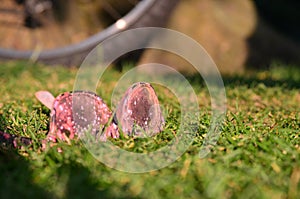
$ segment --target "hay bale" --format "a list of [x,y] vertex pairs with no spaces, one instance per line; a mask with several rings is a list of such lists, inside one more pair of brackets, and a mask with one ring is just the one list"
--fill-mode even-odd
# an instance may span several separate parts
[[[256,22],[256,13],[252,1],[228,0],[184,0],[186,1],[181,1],[171,17],[168,28],[176,30],[189,36],[202,45],[213,59],[222,73],[233,73],[243,71],[243,66],[247,57],[247,38],[254,30]],[[144,53],[140,63],[156,62],[169,65],[182,72],[189,73],[195,72],[195,70],[185,61],[177,56],[159,51],[149,50]]]

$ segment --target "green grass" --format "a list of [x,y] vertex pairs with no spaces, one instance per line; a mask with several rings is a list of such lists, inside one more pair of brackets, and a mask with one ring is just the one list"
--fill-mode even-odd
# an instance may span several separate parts
[[[23,148],[16,150],[5,148],[0,148],[0,198],[159,198],[300,198],[300,67],[280,66],[273,67],[268,71],[251,72],[238,76],[224,76],[227,98],[227,112],[221,135],[214,150],[205,159],[199,159],[198,153],[210,123],[210,100],[207,90],[199,77],[188,77],[194,87],[198,97],[201,110],[199,121],[200,125],[193,143],[179,159],[165,168],[147,173],[141,174],[126,173],[109,168],[95,159],[87,150],[79,140],[74,140],[71,145],[60,143],[56,146],[45,151],[40,150],[40,140],[44,138],[48,130],[49,117],[49,111],[34,98],[34,92],[41,90],[49,90],[55,95],[72,89],[77,70],[58,67],[47,67],[24,62],[1,63],[0,80],[0,129],[13,134],[31,137],[34,141],[33,147],[29,149]],[[178,127],[179,107],[171,94],[163,90],[158,90],[159,98],[169,114],[166,121],[167,127],[163,134],[158,135],[153,139],[123,138],[112,142],[126,150],[142,153],[146,151],[155,150],[175,137]],[[117,80],[123,74],[111,69],[106,74],[101,87],[97,89],[98,94],[110,104],[110,95]],[[57,153],[57,147],[62,147],[63,153]]]

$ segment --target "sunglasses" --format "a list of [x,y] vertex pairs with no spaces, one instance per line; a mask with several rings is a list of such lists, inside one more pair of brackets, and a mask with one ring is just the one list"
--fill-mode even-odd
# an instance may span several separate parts
[[[119,138],[120,133],[130,136],[144,137],[149,136],[154,136],[163,130],[164,120],[159,103],[158,98],[151,84],[143,82],[138,82],[129,87],[118,104],[115,112],[112,112],[100,96],[90,91],[84,91],[66,92],[61,94],[55,98],[52,94],[47,91],[38,91],[35,95],[39,101],[51,110],[50,119],[49,131],[47,135],[46,141],[55,142],[59,140],[63,141],[67,141],[81,136],[88,131],[92,135],[99,137],[101,142],[111,138]],[[19,143],[27,145],[31,145],[31,140],[25,137],[19,138],[16,136],[2,132],[0,132],[0,143],[9,143],[16,147]]]

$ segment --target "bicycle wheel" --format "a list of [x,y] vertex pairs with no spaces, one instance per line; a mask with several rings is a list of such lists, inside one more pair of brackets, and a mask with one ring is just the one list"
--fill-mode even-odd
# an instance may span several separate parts
[[[106,14],[110,14],[114,19],[109,26],[104,26],[100,32],[98,28],[101,24],[96,24],[96,33],[87,34],[81,37],[73,42],[71,36],[76,37],[69,29],[65,27],[66,32],[63,33],[59,32],[62,26],[69,26],[70,21],[66,21],[56,26],[51,23],[44,22],[41,17],[42,25],[37,24],[37,28],[28,27],[24,27],[24,22],[16,24],[17,28],[13,34],[6,31],[0,31],[0,59],[3,60],[12,60],[29,59],[49,64],[78,65],[81,63],[84,58],[95,46],[109,37],[122,31],[133,28],[153,26],[159,27],[164,25],[172,10],[179,0],[142,0],[140,1],[128,0],[128,2],[135,1],[129,11],[124,16],[120,13],[109,4],[106,5]],[[55,33],[58,33],[62,36],[69,38],[70,42],[59,44],[63,46],[56,46],[56,45],[44,48],[38,41],[38,37],[44,34],[48,35],[46,40],[53,38],[55,39]],[[7,34],[11,35],[16,34],[14,38],[21,39],[21,41],[26,42],[23,38],[32,38],[27,40],[33,41],[33,45],[31,45],[26,49],[19,48],[18,45],[9,45],[5,44]],[[0,16],[4,16],[5,13],[13,13],[19,16],[21,15],[21,8],[7,9],[0,7]],[[53,15],[50,17],[54,22],[58,18],[64,18],[64,7],[57,7],[58,12],[57,16]],[[0,28],[4,25],[9,26],[12,22],[8,20],[4,21],[5,17],[1,17],[0,22]],[[12,0],[6,0],[1,6],[9,6]],[[115,46],[108,46],[105,53],[114,50]],[[131,42],[127,40],[118,45],[125,45]],[[85,2],[92,2],[87,0],[81,0],[82,5],[87,3]],[[77,23],[77,27],[81,25]],[[53,1],[54,3],[59,0]]]

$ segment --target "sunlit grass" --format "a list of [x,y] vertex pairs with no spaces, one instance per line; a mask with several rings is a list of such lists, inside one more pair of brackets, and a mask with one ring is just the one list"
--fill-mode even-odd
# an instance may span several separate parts
[[[227,101],[227,113],[219,140],[207,158],[200,159],[198,154],[210,124],[210,99],[206,88],[199,77],[188,77],[194,87],[199,100],[200,111],[199,127],[195,133],[194,141],[185,153],[176,161],[165,168],[147,173],[141,174],[126,173],[109,168],[95,159],[79,140],[74,140],[71,145],[61,143],[44,151],[40,150],[40,140],[45,138],[48,128],[50,111],[34,98],[34,92],[41,90],[47,90],[58,96],[61,92],[72,91],[77,68],[48,67],[24,62],[12,62],[10,63],[1,63],[0,78],[0,130],[14,134],[31,137],[34,143],[32,148],[15,150],[11,149],[0,149],[0,198],[81,198],[85,197],[96,198],[300,198],[300,191],[300,105],[300,68],[287,66],[276,66],[267,71],[252,72],[244,75],[223,77],[226,89]],[[156,150],[168,144],[170,140],[176,139],[176,134],[179,126],[180,108],[173,95],[159,88],[157,90],[160,101],[165,108],[166,120],[166,130],[152,139],[145,139],[126,137],[111,142],[125,150],[138,153],[145,153]],[[110,96],[118,79],[122,76],[120,72],[110,69],[106,74],[101,85],[96,91],[110,106]],[[58,147],[63,149],[62,153],[57,152]]]

